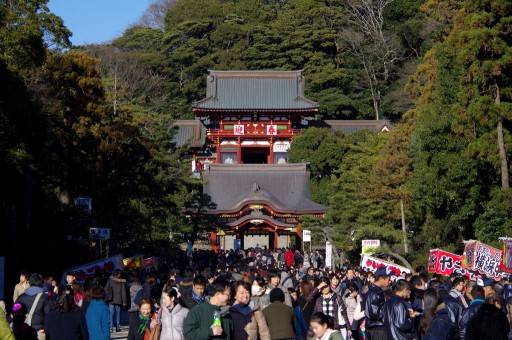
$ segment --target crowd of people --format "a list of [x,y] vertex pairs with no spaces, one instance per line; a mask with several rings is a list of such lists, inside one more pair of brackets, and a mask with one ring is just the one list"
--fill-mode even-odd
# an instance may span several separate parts
[[176,262],[169,261],[173,268],[163,266],[158,270],[115,270],[111,275],[78,282],[73,273],[68,273],[65,284],[60,285],[51,277],[44,278],[36,273],[21,272],[19,284],[15,287],[12,307],[1,306],[8,313],[0,313],[0,339],[84,339],[110,339],[111,334],[120,331],[122,310],[130,313],[128,340],[177,339],[197,340],[218,339],[252,340],[297,339],[327,340],[352,339],[390,340],[413,339],[437,340],[446,339],[491,340],[509,339],[512,307],[512,287],[506,278],[498,282],[486,277],[479,277],[474,280],[454,274],[447,278],[428,274],[423,267],[417,268],[415,274],[395,273],[388,267],[379,267],[372,273],[347,265],[330,268],[323,267],[321,254],[304,255],[290,249],[272,253],[262,249],[251,249],[243,252],[222,252],[213,257],[211,252],[197,252],[185,262],[185,268],[179,268]]

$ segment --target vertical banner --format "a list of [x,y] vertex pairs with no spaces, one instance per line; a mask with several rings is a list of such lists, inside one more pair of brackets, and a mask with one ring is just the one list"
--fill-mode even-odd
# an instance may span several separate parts
[[332,245],[330,242],[326,242],[326,248],[325,263],[325,267],[332,268]]
[[502,251],[477,241],[468,241],[466,244],[462,260],[462,266],[465,268],[481,275],[485,275],[496,280],[502,280],[502,272],[500,272],[500,264],[502,260]]
[[512,273],[512,239],[503,239],[502,252],[502,256],[500,264],[500,271],[508,273]]

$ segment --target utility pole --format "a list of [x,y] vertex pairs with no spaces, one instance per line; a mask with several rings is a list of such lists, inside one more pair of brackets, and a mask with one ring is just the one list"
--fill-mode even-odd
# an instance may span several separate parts
[[405,221],[404,206],[402,198],[400,201],[401,212],[402,226],[402,227],[404,242],[404,250],[407,255],[408,251],[407,235]]

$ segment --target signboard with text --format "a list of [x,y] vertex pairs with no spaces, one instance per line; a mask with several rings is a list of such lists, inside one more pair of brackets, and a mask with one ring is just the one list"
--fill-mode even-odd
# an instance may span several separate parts
[[461,262],[463,267],[478,274],[487,276],[496,280],[502,280],[503,273],[500,270],[500,264],[502,256],[502,251],[477,241],[468,241],[466,244],[463,256]]
[[326,248],[325,263],[325,267],[327,267],[331,268],[332,266],[332,245],[330,242],[326,242]]
[[107,240],[110,239],[110,228],[89,228],[89,238],[92,239],[103,239]]
[[244,125],[240,125],[236,124],[234,126],[234,135],[244,135]]
[[430,250],[428,265],[428,272],[440,274],[444,276],[448,276],[453,273],[463,276],[466,276],[473,280],[473,279],[477,279],[480,275],[477,271],[472,270],[468,268],[464,268],[462,264],[462,256],[458,255],[438,249]]
[[121,255],[117,255],[101,260],[93,262],[64,271],[63,276],[61,280],[61,284],[66,284],[66,273],[73,273],[75,277],[78,282],[84,282],[87,278],[101,277],[107,274],[111,274],[115,269],[124,269],[123,260]]
[[400,266],[394,263],[383,260],[373,257],[366,255],[362,255],[361,260],[360,266],[365,270],[369,271],[374,272],[380,267],[388,267],[395,272],[401,274],[404,272],[406,273],[410,273],[410,271],[407,267]]
[[277,135],[277,125],[271,124],[270,124],[266,126],[266,131],[267,135]]
[[380,246],[380,240],[362,240],[362,254],[370,255],[376,252],[377,248],[381,247]]
[[311,231],[309,230],[303,230],[303,242],[311,242]]

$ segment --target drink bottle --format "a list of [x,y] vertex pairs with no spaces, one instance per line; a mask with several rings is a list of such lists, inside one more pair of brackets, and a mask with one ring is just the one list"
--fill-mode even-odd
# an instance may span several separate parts
[[213,314],[213,326],[221,326],[221,318],[220,311],[216,310],[215,310]]

